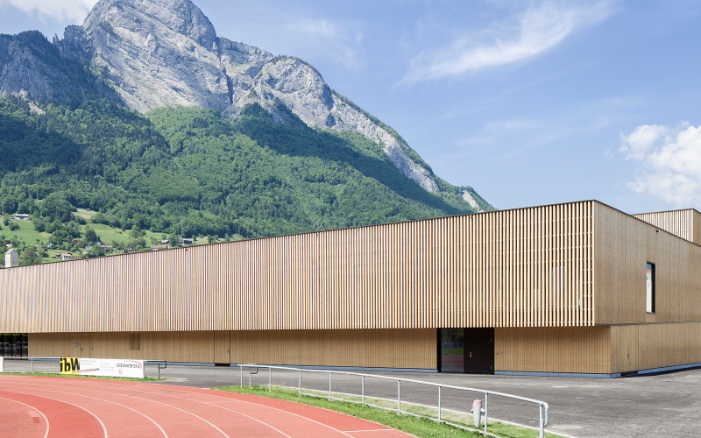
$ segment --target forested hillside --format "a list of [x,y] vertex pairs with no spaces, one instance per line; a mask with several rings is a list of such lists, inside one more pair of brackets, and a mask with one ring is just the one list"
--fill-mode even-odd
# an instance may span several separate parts
[[[21,246],[43,248],[51,241],[52,247],[84,253],[86,219],[77,220],[73,213],[80,208],[94,212],[87,221],[137,233],[147,230],[171,237],[210,236],[208,240],[258,237],[467,213],[458,188],[437,195],[427,192],[403,176],[372,142],[359,134],[310,129],[289,112],[290,125],[274,123],[267,112],[255,105],[247,107],[238,119],[227,121],[214,112],[202,109],[166,108],[155,110],[143,117],[102,99],[87,99],[74,106],[51,104],[38,107],[21,99],[0,99],[0,207],[5,215],[29,213],[37,230],[44,233],[38,242],[19,242]],[[13,233],[6,222],[0,231],[7,241]],[[150,246],[144,241],[137,250]]]

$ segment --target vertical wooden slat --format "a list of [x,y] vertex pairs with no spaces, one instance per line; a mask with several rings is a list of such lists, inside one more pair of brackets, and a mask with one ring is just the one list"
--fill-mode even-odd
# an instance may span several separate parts
[[[594,267],[592,203],[585,202],[296,235],[53,264],[0,270],[0,303],[4,311],[0,330],[7,332],[135,332],[154,331],[374,329],[460,327],[518,327],[594,325]],[[623,214],[622,222],[632,220]]]

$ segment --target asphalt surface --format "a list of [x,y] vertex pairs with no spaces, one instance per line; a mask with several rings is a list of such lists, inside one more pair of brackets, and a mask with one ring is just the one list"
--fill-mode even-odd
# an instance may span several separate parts
[[[372,373],[365,371],[358,372],[501,392],[544,401],[550,405],[550,422],[547,431],[574,437],[618,438],[623,437],[701,437],[701,368],[663,374],[610,378],[534,377],[392,372]],[[205,388],[240,384],[241,375],[237,367],[190,366],[169,364],[161,373],[164,383]],[[489,406],[492,417],[533,425],[537,425],[538,411],[531,405],[513,403],[509,400],[490,397]],[[436,405],[436,388],[402,383],[401,391],[403,400]],[[366,383],[366,394],[389,398],[397,397],[397,383],[370,378]],[[479,394],[446,391],[442,394],[442,405],[447,408],[471,405],[473,398],[480,398]],[[333,391],[358,391],[359,378],[333,376]],[[328,376],[303,373],[304,385],[322,390],[328,387]],[[298,377],[296,373],[273,372],[273,384],[296,386]],[[262,370],[258,374],[250,376],[252,384],[265,385],[268,381],[267,372]],[[15,367],[27,368],[27,362],[12,364],[5,360],[5,371],[12,371]],[[146,376],[155,377],[158,371],[155,365],[147,365]],[[249,373],[244,373],[244,383],[248,383]]]
[[[476,388],[506,393],[546,401],[550,407],[550,423],[546,430],[574,437],[618,438],[623,437],[701,437],[701,368],[663,374],[609,378],[529,377],[390,372],[378,373],[384,375],[451,385]],[[170,379],[170,384],[203,387],[211,387],[240,384],[239,368],[198,367],[178,366],[171,365],[162,372],[162,377]],[[436,396],[431,388],[425,388],[422,394],[412,396],[435,404]],[[252,376],[254,384],[267,384],[267,375],[262,370],[258,376]],[[394,385],[384,385],[385,396],[393,398],[397,394]],[[334,376],[334,389],[340,389],[344,379]],[[537,418],[537,413],[529,410],[523,414]],[[402,389],[402,396],[410,397],[408,389]],[[375,381],[372,388],[377,392],[379,385]],[[319,388],[327,384],[323,377]],[[295,384],[296,379],[293,375],[291,384]],[[522,406],[515,409],[529,409]],[[249,377],[244,373],[244,381]]]

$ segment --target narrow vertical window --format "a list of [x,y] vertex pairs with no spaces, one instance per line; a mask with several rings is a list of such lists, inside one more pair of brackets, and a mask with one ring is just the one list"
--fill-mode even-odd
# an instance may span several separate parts
[[655,264],[648,262],[646,272],[646,309],[647,313],[655,313]]

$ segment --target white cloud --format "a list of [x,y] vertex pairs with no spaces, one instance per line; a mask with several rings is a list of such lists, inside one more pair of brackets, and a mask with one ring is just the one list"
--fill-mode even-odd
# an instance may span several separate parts
[[314,19],[310,18],[299,18],[288,23],[286,34],[279,37],[291,39],[301,46],[305,46],[306,50],[311,49],[319,53],[324,53],[326,57],[333,59],[338,63],[354,70],[360,69],[362,65],[362,48],[363,34],[348,23],[321,18]]
[[612,12],[611,1],[601,0],[578,7],[556,1],[545,0],[528,7],[512,20],[512,24],[501,23],[484,30],[481,37],[462,35],[456,38],[449,47],[422,53],[412,59],[410,69],[402,82],[414,82],[461,75],[472,71],[509,64],[539,55],[555,47],[579,29],[605,20]]
[[640,162],[635,181],[629,182],[628,186],[638,193],[646,193],[678,206],[701,205],[701,126],[697,127],[684,123],[678,127],[672,128],[656,125],[642,125],[633,130],[630,134],[621,136],[621,146],[619,150],[628,159]]
[[210,1],[202,2],[203,12],[209,16],[221,36],[250,44],[279,55],[297,56],[319,67],[324,66],[324,60],[351,71],[356,71],[364,67],[363,25],[351,19],[337,17],[302,2],[280,2],[256,0],[237,0],[235,9],[237,13],[222,13],[220,2]]
[[97,2],[97,0],[0,0],[0,9],[6,6],[12,6],[28,14],[34,15],[40,18],[48,20],[56,19],[61,20],[81,22],[87,15],[90,10]]

